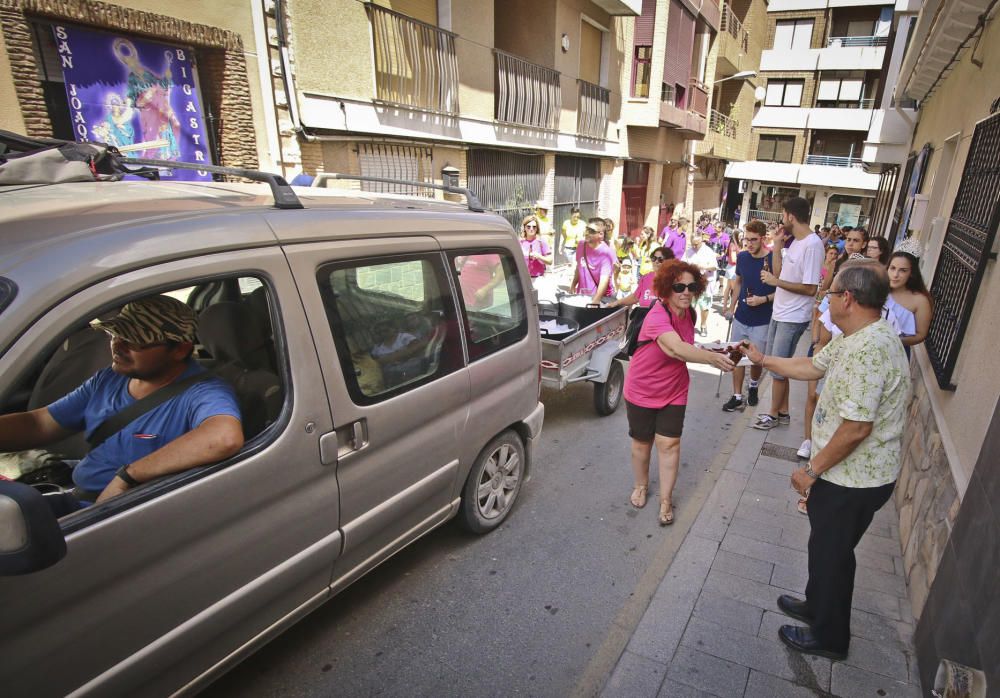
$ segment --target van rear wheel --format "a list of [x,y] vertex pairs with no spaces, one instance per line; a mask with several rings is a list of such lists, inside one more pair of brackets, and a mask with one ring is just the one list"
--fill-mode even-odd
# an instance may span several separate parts
[[520,438],[515,432],[508,430],[495,437],[480,453],[470,471],[463,489],[459,518],[463,527],[472,532],[484,534],[499,526],[509,513],[521,489],[525,470],[525,450]]
[[621,362],[615,359],[609,368],[607,379],[604,383],[594,383],[594,403],[595,409],[600,416],[609,416],[618,409],[623,395],[624,373]]

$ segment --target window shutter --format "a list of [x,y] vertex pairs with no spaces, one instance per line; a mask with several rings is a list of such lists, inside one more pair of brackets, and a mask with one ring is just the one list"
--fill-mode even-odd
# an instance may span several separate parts
[[840,79],[826,79],[820,81],[818,91],[817,99],[821,101],[835,101],[838,99],[840,87]]
[[800,20],[795,22],[794,31],[794,38],[792,44],[792,48],[802,49],[806,49],[810,48],[813,29],[814,24],[813,20]]
[[799,82],[790,82],[786,84],[784,97],[783,106],[797,107],[801,106],[801,102],[803,90],[803,83]]
[[773,49],[784,49],[791,48],[794,35],[795,21],[777,21],[775,27],[775,35]]
[[635,19],[634,46],[641,46],[652,45],[655,20],[656,0],[643,0],[641,15]]
[[695,17],[682,6],[678,0],[671,0],[668,16],[667,39],[666,54],[664,64],[664,82],[670,85],[679,85],[686,89],[690,78],[692,54],[694,44],[695,22]]

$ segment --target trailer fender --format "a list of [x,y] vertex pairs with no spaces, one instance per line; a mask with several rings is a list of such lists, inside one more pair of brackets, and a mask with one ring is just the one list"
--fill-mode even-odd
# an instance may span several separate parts
[[607,381],[611,365],[620,352],[620,347],[618,341],[610,341],[594,350],[591,356],[588,366],[588,372],[597,372],[593,377],[589,378],[590,382],[599,383],[603,383]]

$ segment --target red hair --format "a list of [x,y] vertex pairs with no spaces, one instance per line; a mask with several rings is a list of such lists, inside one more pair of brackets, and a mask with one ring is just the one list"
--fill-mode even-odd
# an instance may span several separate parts
[[693,295],[699,296],[706,290],[707,283],[698,267],[682,260],[672,259],[660,264],[653,281],[653,289],[659,298],[666,299],[674,292],[672,287],[685,272],[692,275],[697,288]]

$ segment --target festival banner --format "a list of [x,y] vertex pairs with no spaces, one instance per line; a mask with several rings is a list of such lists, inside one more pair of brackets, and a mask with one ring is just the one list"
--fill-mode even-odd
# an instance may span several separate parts
[[[93,30],[73,25],[54,25],[53,30],[63,73],[74,133],[77,142],[99,142],[117,147],[125,156],[208,164],[212,164],[207,125],[202,108],[191,49],[134,37]],[[161,170],[161,178],[211,181],[211,174],[193,170]]]

